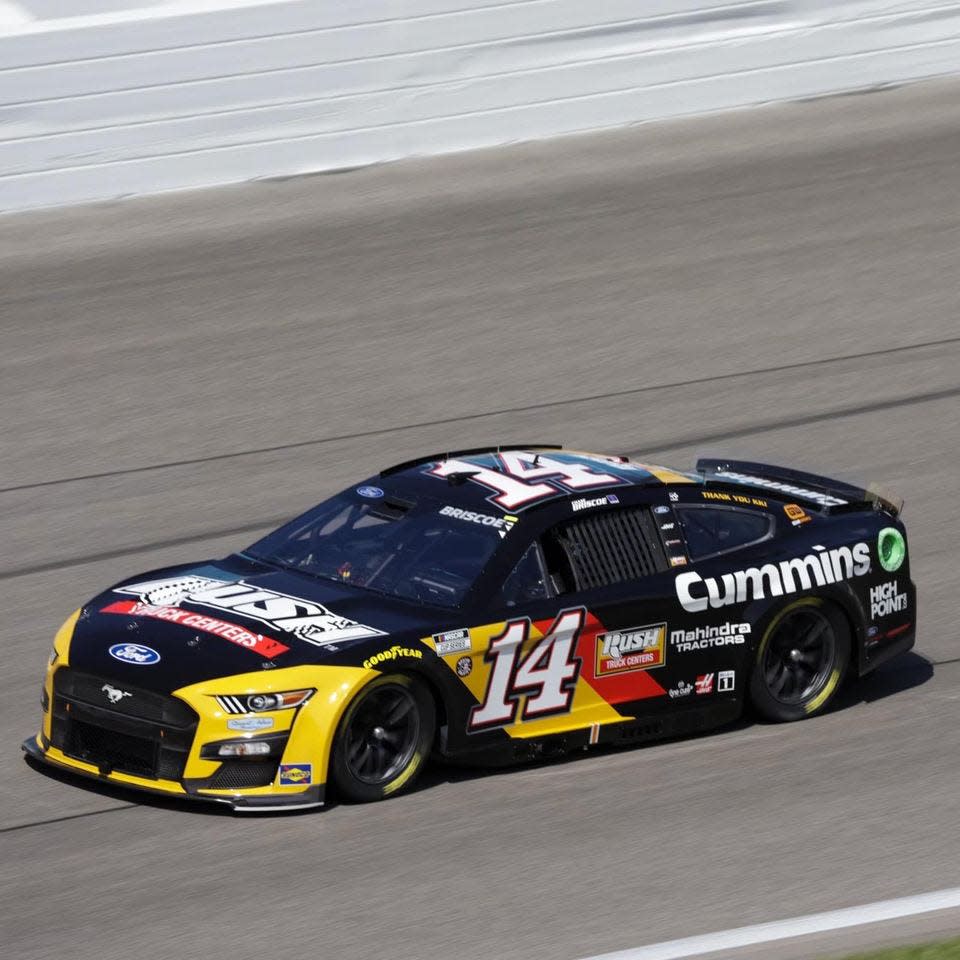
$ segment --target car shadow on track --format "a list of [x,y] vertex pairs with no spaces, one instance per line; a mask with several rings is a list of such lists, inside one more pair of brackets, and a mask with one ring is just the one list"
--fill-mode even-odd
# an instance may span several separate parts
[[922,685],[934,676],[934,663],[915,651],[911,650],[880,666],[872,673],[860,679],[847,683],[837,695],[829,712],[845,709],[860,703],[871,703]]
[[[733,722],[706,731],[696,732],[677,737],[654,740],[639,744],[613,744],[594,747],[587,751],[579,751],[505,767],[468,767],[449,762],[435,762],[422,774],[412,792],[417,792],[446,783],[455,783],[473,780],[494,774],[498,776],[560,764],[568,764],[599,755],[648,748],[653,750],[667,744],[733,734],[759,726],[777,727],[781,724],[758,717],[748,708],[742,716]],[[934,664],[921,655],[909,650],[867,676],[846,682],[823,715],[840,712],[864,703],[871,703],[922,685],[934,676]]]
[[[651,741],[645,744],[607,745],[507,766],[464,766],[451,762],[434,760],[407,794],[414,794],[444,784],[453,784],[495,775],[500,776],[561,764],[569,764],[600,754],[660,746],[666,743],[728,735],[760,725],[778,725],[753,715],[748,709],[745,715],[733,722],[711,730],[670,739]],[[35,771],[60,782],[133,806],[139,806],[208,816],[259,819],[281,815],[285,817],[313,815],[334,810],[342,805],[333,797],[322,807],[300,811],[235,813],[225,804],[199,802],[152,795],[91,779],[44,764],[26,755],[25,760]],[[934,664],[918,653],[910,651],[883,665],[870,675],[846,683],[825,713],[836,713],[864,703],[869,704],[920,686],[934,676]]]

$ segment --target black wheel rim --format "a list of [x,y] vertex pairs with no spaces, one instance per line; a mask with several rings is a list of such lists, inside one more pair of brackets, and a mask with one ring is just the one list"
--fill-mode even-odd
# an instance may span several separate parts
[[370,691],[357,706],[344,733],[346,763],[351,774],[359,781],[373,785],[385,784],[395,778],[409,763],[415,752],[420,732],[420,718],[416,700],[407,688],[393,684],[381,686]]
[[821,692],[830,677],[836,657],[836,638],[830,621],[820,610],[812,607],[795,610],[786,615],[776,627],[766,646],[762,667],[768,692],[779,702],[786,705],[804,704]]

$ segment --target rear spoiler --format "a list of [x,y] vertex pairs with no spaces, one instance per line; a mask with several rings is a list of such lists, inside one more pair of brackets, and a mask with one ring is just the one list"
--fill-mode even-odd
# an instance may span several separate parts
[[695,467],[705,482],[737,486],[741,485],[782,495],[810,504],[826,513],[834,513],[871,508],[899,515],[903,508],[903,500],[883,493],[874,485],[864,488],[822,476],[779,466],[754,462],[733,460],[699,459]]

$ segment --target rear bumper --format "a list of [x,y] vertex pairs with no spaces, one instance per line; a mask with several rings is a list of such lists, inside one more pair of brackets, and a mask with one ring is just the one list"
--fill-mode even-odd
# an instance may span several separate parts
[[150,780],[119,772],[103,774],[97,767],[68,756],[45,741],[43,734],[23,742],[22,749],[29,757],[44,764],[104,783],[170,798],[228,805],[234,812],[283,812],[320,807],[324,804],[325,784],[314,784],[294,794],[288,791],[270,793],[259,787],[247,792],[208,792],[187,781]]

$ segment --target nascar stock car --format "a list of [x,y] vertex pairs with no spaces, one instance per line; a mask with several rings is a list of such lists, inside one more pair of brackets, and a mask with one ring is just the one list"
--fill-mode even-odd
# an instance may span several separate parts
[[118,784],[182,797],[226,802],[239,812],[319,806],[329,791],[349,801],[376,801],[411,785],[432,752],[459,761],[499,764],[607,744],[637,743],[714,727],[737,718],[747,705],[769,720],[794,721],[825,709],[846,674],[862,675],[914,644],[917,611],[899,503],[845,483],[765,464],[700,460],[693,473],[543,445],[484,448],[425,457],[394,466],[335,496],[225,559],[175,566],[121,581],[74,612],[56,634],[42,693],[42,728],[23,747],[32,758]]

